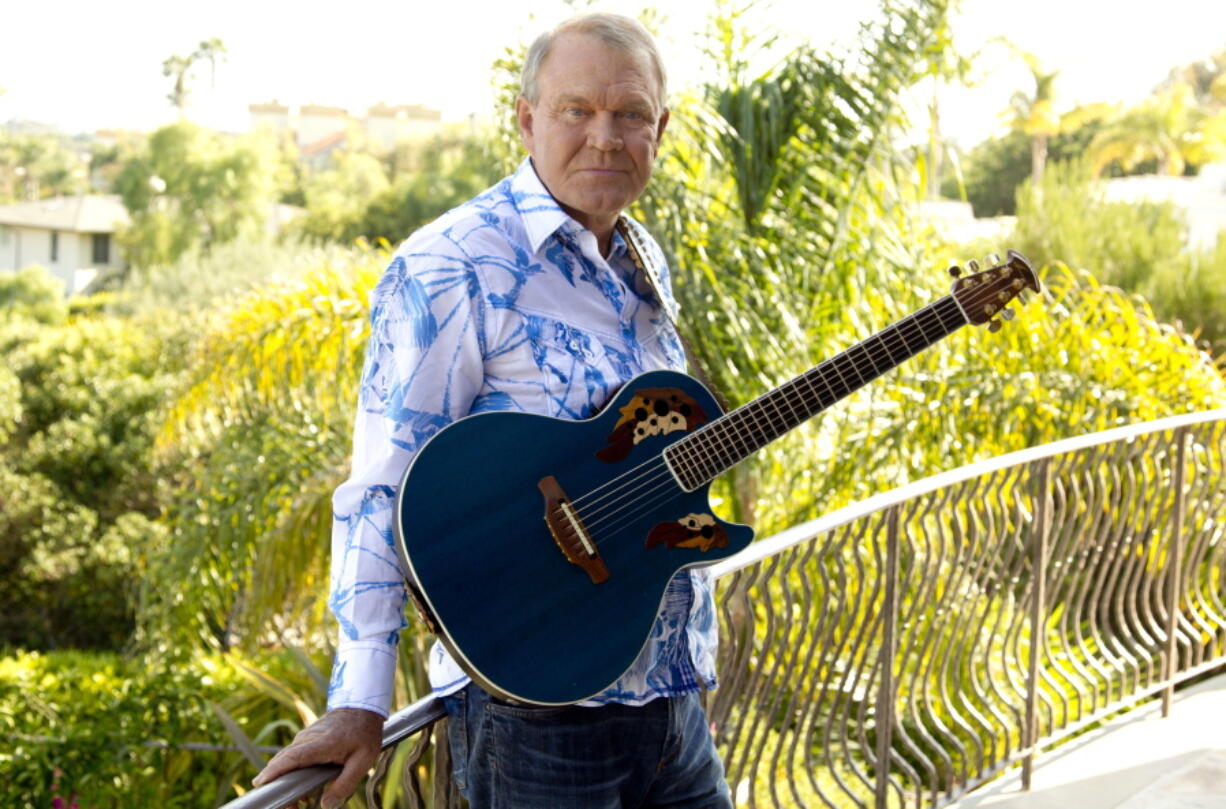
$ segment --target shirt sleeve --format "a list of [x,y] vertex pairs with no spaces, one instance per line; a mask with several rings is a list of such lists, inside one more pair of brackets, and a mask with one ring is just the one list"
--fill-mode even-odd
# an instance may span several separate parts
[[339,624],[339,641],[328,694],[328,708],[360,707],[387,716],[391,705],[399,633],[407,624],[404,617],[407,593],[395,546],[393,527],[395,499],[405,471],[421,445],[443,426],[467,414],[483,383],[482,301],[474,267],[458,247],[441,234],[407,242],[394,257],[371,296],[371,331],[360,387],[355,425],[351,476],[333,495],[332,561],[329,606]]

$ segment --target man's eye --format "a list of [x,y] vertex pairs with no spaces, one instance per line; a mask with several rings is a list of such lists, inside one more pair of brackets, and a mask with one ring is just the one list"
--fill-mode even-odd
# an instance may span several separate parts
[[571,117],[579,117],[583,116],[586,112],[581,108],[575,107],[571,107],[564,110],[564,114]]

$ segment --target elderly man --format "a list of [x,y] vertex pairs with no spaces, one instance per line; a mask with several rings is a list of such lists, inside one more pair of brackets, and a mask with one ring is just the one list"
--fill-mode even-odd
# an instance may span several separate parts
[[[664,309],[674,307],[660,250],[635,222],[621,220],[640,236],[660,272],[656,289],[632,263],[619,223],[623,210],[644,192],[667,121],[664,71],[652,37],[635,21],[613,14],[575,16],[537,39],[527,55],[516,113],[529,158],[500,184],[420,230],[403,243],[373,295],[372,331],[360,393],[352,476],[336,491],[332,607],[343,628],[329,695],[329,713],[305,730],[256,777],[260,784],[294,768],[322,762],[341,763],[344,769],[323,797],[325,806],[338,805],[372,764],[390,705],[398,631],[404,626],[405,587],[390,539],[395,490],[418,448],[442,426],[469,413],[513,409],[572,419],[591,417],[624,382],[649,369],[684,367],[684,356]],[[731,801],[697,693],[713,686],[716,625],[707,574],[685,570],[671,581],[650,639],[630,669],[610,689],[576,706],[543,708],[502,702],[475,686],[438,642],[429,660],[431,686],[446,704],[455,780],[473,807],[728,807]]]

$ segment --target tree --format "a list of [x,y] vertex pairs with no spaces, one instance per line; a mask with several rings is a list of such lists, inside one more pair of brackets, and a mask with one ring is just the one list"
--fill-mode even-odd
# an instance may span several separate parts
[[362,219],[368,204],[390,186],[383,163],[372,155],[358,151],[346,150],[333,154],[330,167],[307,177],[303,185],[307,214],[299,224],[299,228],[305,235],[329,240],[350,241],[360,235]]
[[13,134],[0,132],[0,203],[21,200],[33,200],[60,195],[70,195],[84,192],[87,187],[88,156],[77,152],[60,136]]
[[1097,176],[1114,163],[1127,172],[1150,160],[1156,163],[1156,173],[1178,176],[1184,174],[1188,165],[1198,165],[1226,158],[1226,111],[1213,112],[1198,104],[1196,92],[1192,85],[1182,82],[1174,82],[1166,85],[1114,119],[1098,134],[1089,147],[1094,172]]
[[229,241],[244,233],[259,233],[276,192],[276,171],[279,164],[266,142],[254,137],[230,141],[188,122],[182,121],[161,128],[150,137],[145,149],[122,169],[114,184],[130,214],[131,224],[117,236],[133,266],[142,269],[173,262],[191,249],[207,250],[213,245]]
[[341,153],[332,167],[308,179],[305,190],[308,213],[297,225],[305,235],[349,244],[360,238],[373,242],[380,240],[398,243],[419,227],[492,185],[500,177],[487,135],[481,134],[458,137],[440,137],[415,145],[402,144],[396,151],[384,157],[394,175],[390,184],[374,157],[361,153]]
[[1226,105],[1226,48],[1208,57],[1173,69],[1167,79],[1156,88],[1157,93],[1177,85],[1186,84],[1192,88],[1197,103],[1211,110],[1218,109]]
[[[1012,215],[1016,212],[1016,189],[1031,176],[1032,166],[1031,140],[1021,130],[1013,130],[1000,137],[988,139],[977,145],[963,157],[963,179],[966,198],[972,205],[976,217]],[[1104,125],[1100,119],[1089,120],[1084,126],[1058,134],[1048,142],[1047,164],[1083,157],[1091,141]],[[957,190],[949,179],[944,193],[951,197],[957,195]]]
[[215,76],[216,63],[224,58],[226,51],[224,43],[218,38],[211,38],[200,42],[194,51],[186,55],[172,55],[162,62],[163,75],[173,78],[172,90],[167,97],[182,117],[185,113],[189,90],[187,84],[190,71],[198,62],[205,61],[209,63],[211,77]]
[[1013,128],[1022,132],[1030,138],[1031,152],[1031,177],[1036,182],[1041,180],[1046,161],[1049,138],[1061,132],[1060,119],[1054,110],[1055,90],[1055,81],[1059,71],[1046,71],[1042,69],[1035,54],[1014,48],[1029,70],[1034,83],[1034,89],[1030,94],[1020,91],[1016,92],[1009,103]]

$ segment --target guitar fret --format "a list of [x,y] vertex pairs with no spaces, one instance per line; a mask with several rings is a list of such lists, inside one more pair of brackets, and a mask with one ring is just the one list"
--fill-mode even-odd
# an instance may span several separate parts
[[951,296],[946,296],[805,372],[770,392],[728,413],[678,441],[668,450],[670,461],[683,486],[691,490],[714,478],[772,441],[965,324],[965,316]]

